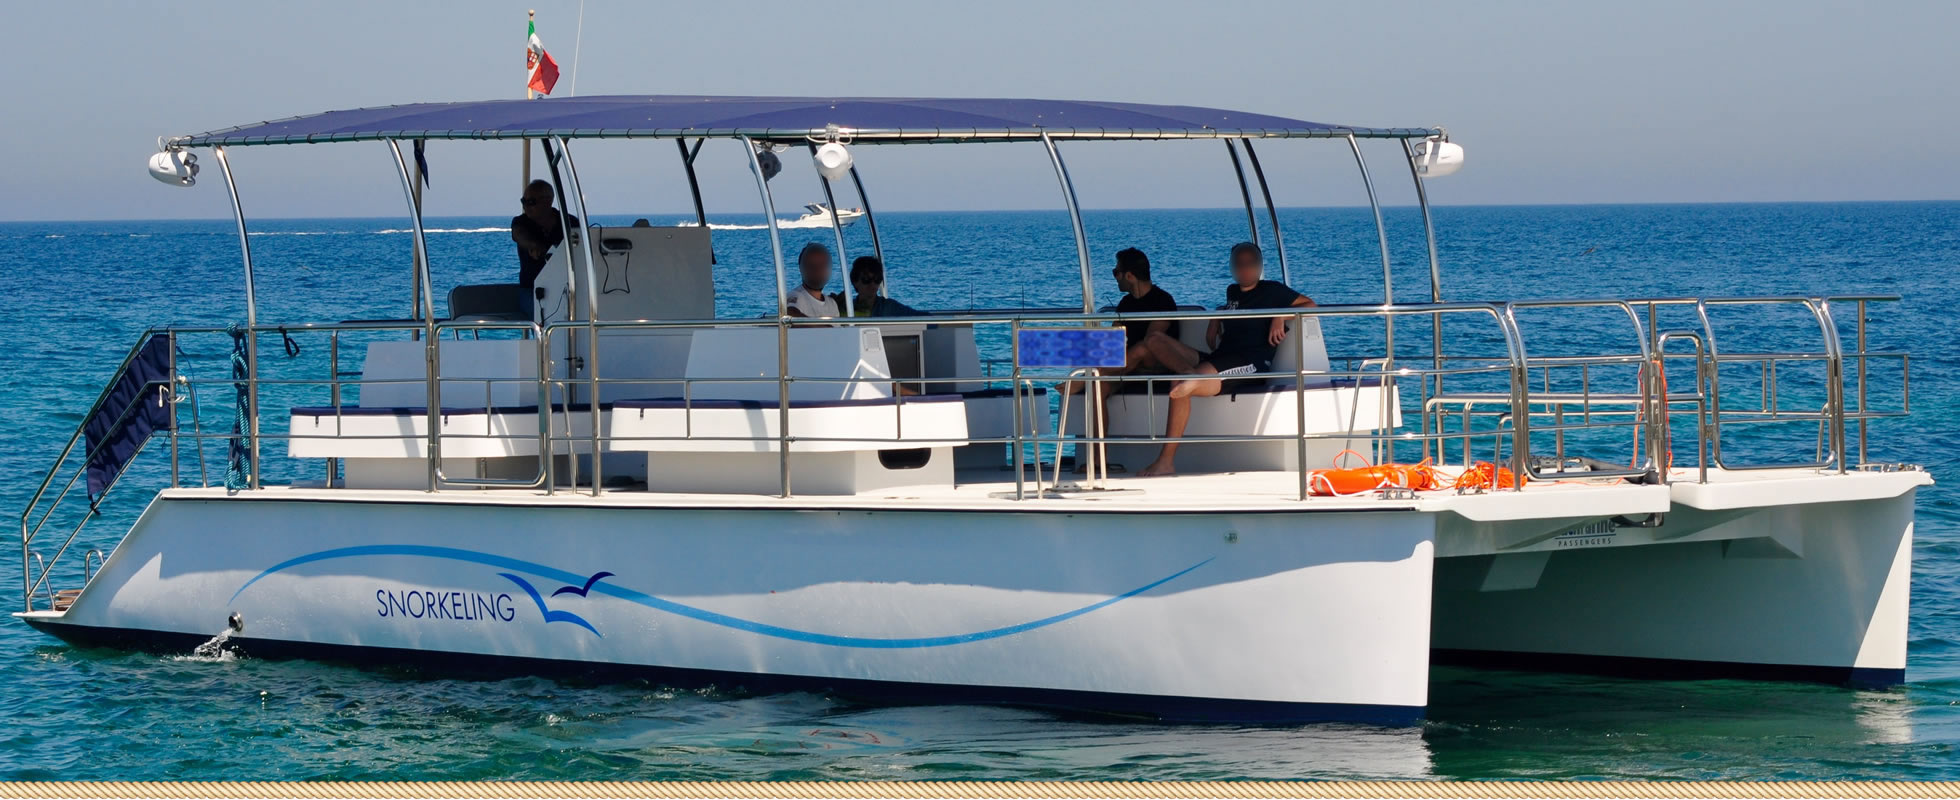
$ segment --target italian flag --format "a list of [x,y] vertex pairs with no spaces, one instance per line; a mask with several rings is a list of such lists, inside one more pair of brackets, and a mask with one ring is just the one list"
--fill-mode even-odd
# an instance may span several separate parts
[[540,94],[549,95],[559,76],[559,69],[556,63],[544,48],[535,30],[535,21],[529,22],[527,53],[528,88]]

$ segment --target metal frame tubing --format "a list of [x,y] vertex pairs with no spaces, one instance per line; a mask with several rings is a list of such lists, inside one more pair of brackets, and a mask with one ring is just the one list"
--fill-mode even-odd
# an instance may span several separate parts
[[[1356,137],[1349,133],[1346,138],[1350,146],[1367,192],[1377,233],[1384,280],[1384,305],[1394,305],[1392,273],[1388,240],[1377,194]],[[1394,372],[1395,351],[1394,316],[1384,317],[1385,345],[1387,363],[1384,368],[1384,375]],[[1383,377],[1384,392],[1391,379]],[[1520,422],[1520,430],[1525,426]]]
[[1377,233],[1384,280],[1384,303],[1390,305],[1394,305],[1389,247],[1378,197],[1363,156],[1359,148],[1357,139],[1351,134],[1345,138],[1350,145],[1367,193]]
[[410,212],[413,235],[413,251],[417,266],[416,287],[421,299],[421,307],[415,310],[424,317],[425,377],[427,396],[426,412],[428,461],[427,470],[428,492],[438,491],[440,482],[440,434],[441,415],[439,361],[439,342],[436,336],[432,286],[429,273],[423,215],[415,193],[415,177],[411,174],[401,151],[399,140],[389,139],[388,143],[397,166]]
[[1250,233],[1250,241],[1256,246],[1260,244],[1260,236],[1257,226],[1255,211],[1244,169],[1234,139],[1224,139],[1232,163],[1240,190]]
[[1263,199],[1267,209],[1275,240],[1275,249],[1282,274],[1282,282],[1290,284],[1290,274],[1284,240],[1278,216],[1266,178],[1250,139],[1243,142],[1247,158],[1253,169],[1255,177],[1260,186]]
[[[818,171],[817,176],[820,182],[826,202],[829,204],[836,247],[836,271],[842,274],[846,297],[851,297],[852,287],[849,280],[849,263],[846,252],[844,235],[833,188],[830,180]],[[809,142],[808,146],[814,161],[818,146],[815,142]]]
[[[1529,364],[1514,306],[1508,303],[1503,306],[1500,316],[1500,325],[1505,331],[1512,364],[1510,383],[1511,407],[1515,409],[1511,461],[1515,484],[1512,488],[1519,491],[1523,489],[1529,473],[1530,427],[1529,398]],[[1493,470],[1492,483],[1493,491],[1498,487],[1500,475]],[[1469,446],[1466,438],[1465,457],[1469,461]]]
[[[865,193],[864,186],[855,164],[849,170],[864,212],[875,255],[883,265],[885,261],[881,239],[871,204]],[[886,264],[886,283],[880,285],[880,296],[889,295],[889,280],[892,272]]]
[[1070,218],[1077,247],[1082,287],[1084,313],[1094,313],[1094,296],[1093,281],[1085,230],[1083,226],[1077,200],[1068,171],[1053,140],[1045,131],[1041,136],[1061,185]]
[[1430,206],[1427,199],[1425,181],[1415,166],[1413,150],[1407,138],[1400,140],[1410,171],[1411,176],[1416,192],[1424,226],[1424,230],[1431,283],[1431,302],[1441,303],[1440,282],[1440,265]]
[[752,172],[762,201],[775,269],[778,306],[778,362],[779,406],[779,433],[778,440],[781,495],[786,499],[792,493],[789,453],[789,424],[790,398],[788,378],[788,337],[789,323],[787,297],[786,268],[782,251],[781,238],[771,192],[759,161],[753,140],[743,135],[740,139],[746,148]]
[[[589,387],[590,439],[592,450],[592,495],[596,497],[602,493],[603,476],[601,443],[602,423],[599,346],[597,340],[598,284],[592,238],[590,234],[591,218],[582,185],[566,138],[559,137],[559,147],[573,191],[578,201],[581,223],[578,233],[583,253],[586,290],[587,351],[585,362]],[[570,205],[567,198],[560,203],[562,209]],[[567,409],[568,420],[572,410],[568,402]],[[573,233],[567,229],[567,237]]]
[[[559,167],[561,157],[558,149],[553,146],[554,138],[540,138],[539,142],[546,156],[561,222],[561,230],[568,231],[572,229],[569,207],[570,200],[563,188],[564,184]],[[568,322],[572,315],[575,298],[579,296],[574,260],[570,255],[568,239],[566,240],[567,256],[565,260],[565,305]],[[573,388],[569,381],[573,369],[570,365],[575,357],[578,344],[578,331],[572,330],[567,332],[568,380],[564,389],[567,411],[567,440],[571,435],[569,410],[574,398]],[[576,453],[568,450],[568,484],[575,494],[579,475]],[[540,330],[540,348],[547,345],[548,333]],[[547,488],[548,495],[556,492],[553,488]]]
[[250,453],[249,488],[257,489],[261,487],[259,434],[260,428],[256,324],[257,320],[254,270],[249,239],[239,196],[225,149],[217,146],[214,151],[224,177],[234,210],[244,270],[246,297],[246,328],[247,388],[249,405]]
[[[1415,164],[1413,151],[1408,138],[1400,139],[1417,195],[1423,223],[1431,283],[1431,303],[1442,302],[1440,290],[1440,264],[1430,207],[1427,199],[1425,182]],[[1442,321],[1440,316],[1432,317],[1432,349],[1434,369],[1441,371],[1443,363],[1443,353],[1441,329]],[[1442,393],[1441,383],[1443,375],[1434,375],[1436,395]]]
[[689,185],[698,224],[705,228],[707,224],[705,209],[697,176],[693,164],[705,139],[697,139],[691,150],[685,139],[676,139]]
[[1808,301],[1822,329],[1828,356],[1826,361],[1827,381],[1827,400],[1831,407],[1828,417],[1832,459],[1836,462],[1837,472],[1844,475],[1848,470],[1848,463],[1845,419],[1846,403],[1844,382],[1843,353],[1840,335],[1828,298]]

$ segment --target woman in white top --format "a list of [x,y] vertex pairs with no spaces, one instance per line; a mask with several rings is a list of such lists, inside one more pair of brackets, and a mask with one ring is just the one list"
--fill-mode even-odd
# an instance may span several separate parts
[[788,293],[788,312],[790,316],[808,318],[831,318],[847,316],[844,309],[844,298],[840,295],[827,294],[825,290],[832,272],[832,256],[827,247],[817,242],[809,242],[799,253],[798,260],[801,282]]

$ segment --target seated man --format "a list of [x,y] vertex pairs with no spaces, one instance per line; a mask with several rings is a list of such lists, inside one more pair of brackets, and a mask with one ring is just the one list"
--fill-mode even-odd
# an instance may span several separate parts
[[801,281],[788,295],[788,316],[804,318],[832,318],[845,316],[843,296],[825,293],[832,270],[832,256],[827,247],[817,242],[810,242],[803,247],[797,258]]
[[565,241],[564,223],[568,220],[574,230],[580,225],[577,217],[566,215],[561,220],[561,213],[553,206],[554,192],[551,182],[539,179],[528,184],[521,197],[522,213],[511,220],[511,237],[518,249],[521,310],[527,319],[535,319],[535,304],[537,296],[534,284],[549,260],[551,249]]
[[[1117,252],[1113,274],[1118,286],[1124,293],[1116,305],[1116,313],[1176,312],[1177,306],[1172,294],[1151,282],[1150,262],[1146,254],[1134,247]],[[1117,368],[1103,368],[1098,371],[1100,375],[1127,375],[1142,369],[1163,370],[1164,366],[1146,344],[1152,334],[1162,333],[1174,339],[1179,335],[1179,323],[1174,320],[1139,321],[1125,321],[1126,357],[1124,366]],[[1083,391],[1083,381],[1070,381],[1062,387],[1063,394],[1073,394]],[[1115,386],[1105,384],[1104,399]]]
[[[1173,337],[1158,333],[1146,340],[1154,356],[1174,373],[1216,376],[1178,381],[1169,394],[1166,436],[1174,440],[1182,436],[1189,421],[1191,398],[1218,395],[1226,377],[1270,371],[1277,348],[1286,336],[1286,317],[1212,320],[1205,339],[1212,347],[1211,353],[1200,353]],[[1289,308],[1315,305],[1314,301],[1279,282],[1262,280],[1263,258],[1259,248],[1248,241],[1232,247],[1230,257],[1234,283],[1227,287],[1224,310]],[[1174,475],[1174,460],[1178,442],[1167,442],[1156,460],[1138,474],[1142,476]]]
[[849,277],[855,296],[852,307],[854,317],[897,317],[926,316],[925,312],[914,309],[899,301],[884,296],[880,293],[884,283],[884,269],[881,261],[875,256],[860,256],[852,262]]

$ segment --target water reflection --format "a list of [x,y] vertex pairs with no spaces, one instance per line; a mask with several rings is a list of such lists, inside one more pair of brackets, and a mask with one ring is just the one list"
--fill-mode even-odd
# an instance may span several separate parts
[[1437,667],[1432,674],[1430,717],[1425,733],[1434,750],[1437,772],[1443,777],[1588,778],[1906,778],[1912,771],[1915,737],[1912,700],[1906,691],[1854,691],[1830,686],[1739,681],[1654,681]]

